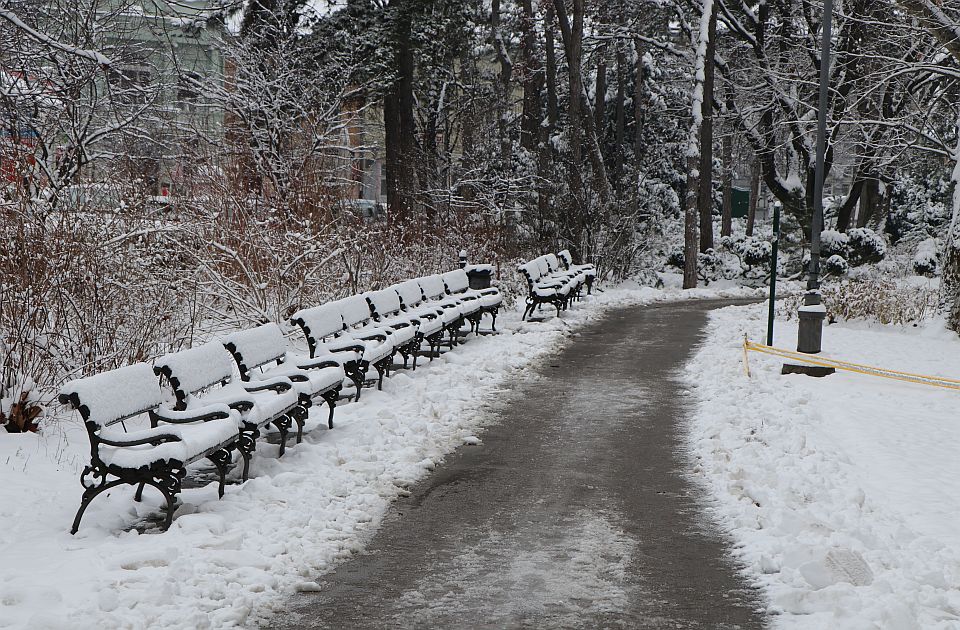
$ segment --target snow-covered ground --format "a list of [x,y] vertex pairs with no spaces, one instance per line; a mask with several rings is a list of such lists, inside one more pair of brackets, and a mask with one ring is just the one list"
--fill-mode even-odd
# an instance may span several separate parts
[[[732,532],[739,555],[769,596],[776,628],[828,628],[960,628],[960,416],[960,392],[843,372],[822,379],[780,374],[781,359],[751,352],[752,378],[744,373],[742,347],[744,332],[754,341],[765,341],[766,320],[764,306],[731,307],[712,314],[705,341],[685,374],[699,407],[690,427],[689,443],[695,462],[694,472],[710,488],[718,520]],[[913,329],[856,323],[825,326],[823,342],[824,355],[870,365],[923,374],[960,378],[960,341],[939,322]],[[796,322],[777,322],[775,346],[794,349],[797,335]]]
[[125,486],[94,500],[76,537],[66,533],[80,499],[79,473],[89,456],[86,436],[76,416],[64,417],[41,435],[0,434],[0,628],[216,628],[254,625],[282,606],[287,593],[316,589],[316,578],[362,547],[391,501],[457,446],[477,442],[475,435],[488,419],[486,400],[509,387],[511,378],[543,355],[556,350],[582,325],[608,307],[672,299],[758,294],[754,290],[717,287],[682,293],[674,289],[658,290],[633,286],[603,291],[548,322],[520,323],[517,311],[502,315],[499,335],[474,339],[414,372],[401,371],[385,381],[383,392],[366,391],[360,402],[337,407],[335,430],[325,430],[325,407],[311,417],[304,443],[291,448],[278,460],[277,447],[260,440],[248,483],[228,486],[225,498],[217,501],[215,485],[183,491],[183,503],[168,533],[133,528],[156,510],[161,501],[148,490],[141,505],[132,502],[132,489]]

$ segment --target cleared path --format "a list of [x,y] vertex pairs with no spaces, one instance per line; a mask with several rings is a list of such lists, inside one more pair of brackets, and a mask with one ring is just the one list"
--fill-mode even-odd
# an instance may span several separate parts
[[501,421],[482,435],[483,445],[461,448],[404,499],[397,501],[365,551],[326,576],[320,592],[295,596],[283,628],[599,628],[757,628],[763,626],[759,594],[747,586],[729,557],[727,543],[705,516],[700,490],[684,476],[690,464],[683,453],[682,420],[690,405],[676,376],[699,338],[707,311],[725,303],[700,301],[619,310],[582,331],[582,335],[538,371],[541,376],[518,381],[499,406]]

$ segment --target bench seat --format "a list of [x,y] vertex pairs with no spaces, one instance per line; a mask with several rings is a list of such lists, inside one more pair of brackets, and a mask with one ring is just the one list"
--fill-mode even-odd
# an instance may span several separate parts
[[[101,445],[99,449],[99,457],[108,466],[130,469],[148,467],[156,463],[171,463],[195,461],[210,452],[230,446],[237,441],[237,420],[230,417],[189,425],[164,425],[130,432],[116,431],[102,431],[100,437],[113,441],[145,441],[174,435],[178,440],[155,443],[146,443],[133,446],[117,446]],[[205,411],[219,409],[229,414],[229,409],[224,405],[209,405]],[[167,411],[171,415],[177,412]]]

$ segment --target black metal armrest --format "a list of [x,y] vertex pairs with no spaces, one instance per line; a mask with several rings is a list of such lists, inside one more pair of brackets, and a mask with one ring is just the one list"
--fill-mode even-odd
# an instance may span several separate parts
[[182,440],[179,436],[166,434],[168,435],[158,435],[129,440],[117,439],[98,437],[98,443],[116,447],[122,447],[135,446],[149,444],[155,445],[163,443],[174,442],[178,442]]
[[365,340],[375,340],[383,342],[387,340],[387,335],[382,333],[375,333],[361,334],[364,332],[361,330],[353,332],[353,336],[358,339]]
[[[280,380],[278,379],[273,381],[264,381],[244,382],[243,385],[245,391],[253,393],[256,392],[269,390],[274,391],[279,393],[287,391],[292,388],[292,383],[288,380]],[[288,377],[282,377],[285,379]]]
[[330,359],[311,360],[303,359],[304,360],[299,360],[294,363],[297,368],[302,369],[319,369],[329,367],[338,367],[342,364],[337,361]]
[[180,411],[170,411],[159,408],[150,412],[151,424],[155,421],[160,421],[172,424],[180,424],[202,422],[213,420],[222,419],[230,417],[228,412],[221,410],[206,410],[202,408],[194,410]]

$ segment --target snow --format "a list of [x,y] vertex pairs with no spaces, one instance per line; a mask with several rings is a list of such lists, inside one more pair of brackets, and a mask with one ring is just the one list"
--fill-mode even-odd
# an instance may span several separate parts
[[276,323],[269,323],[258,327],[234,332],[222,338],[222,344],[232,344],[235,350],[248,370],[285,356],[286,352],[286,341],[281,329]]
[[494,266],[489,264],[471,264],[466,266],[463,270],[466,273],[474,272],[492,275],[495,270]]
[[419,278],[417,280],[424,294],[428,298],[436,298],[446,296],[446,289],[444,285],[443,278],[439,275],[431,275]]
[[459,269],[442,274],[442,278],[448,290],[452,293],[459,293],[468,289],[469,287],[469,279],[465,271],[461,269]]
[[61,390],[62,395],[76,395],[81,403],[89,409],[89,420],[100,426],[106,426],[118,420],[159,406],[165,400],[152,367],[144,363],[139,363],[67,383]]
[[366,299],[363,295],[354,295],[334,302],[339,310],[344,322],[349,328],[365,322],[371,318],[371,314],[370,307]]
[[156,368],[165,368],[168,373],[177,380],[179,390],[188,393],[192,393],[219,382],[230,379],[234,372],[234,362],[230,354],[219,341],[215,341],[191,348],[162,356],[154,362]]
[[103,463],[130,469],[144,467],[158,461],[188,461],[210,448],[235,441],[237,437],[237,412],[231,411],[224,405],[211,406],[226,413],[231,417],[186,425],[162,425],[156,428],[126,433],[121,433],[111,436],[119,440],[130,440],[166,436],[173,436],[179,441],[167,442],[156,445],[142,445],[125,447],[99,446],[99,453]]
[[[359,402],[337,405],[335,430],[325,430],[327,409],[312,407],[303,443],[290,447],[282,460],[277,458],[278,447],[261,439],[251,463],[251,480],[228,486],[223,500],[217,500],[216,484],[184,489],[174,523],[168,532],[132,527],[158,512],[161,496],[149,488],[140,504],[132,502],[133,487],[123,486],[97,499],[88,510],[77,536],[66,533],[80,500],[79,472],[90,459],[86,434],[74,413],[48,426],[43,434],[9,434],[0,442],[0,532],[0,628],[199,628],[254,627],[284,609],[285,598],[296,590],[310,590],[322,574],[361,549],[392,500],[403,491],[394,481],[419,479],[471,435],[481,440],[483,426],[495,416],[485,409],[516,376],[563,345],[580,326],[598,317],[604,308],[670,299],[763,294],[741,289],[657,290],[632,286],[595,293],[555,318],[545,309],[545,322],[521,322],[518,308],[507,309],[498,320],[499,334],[474,338],[413,371],[401,371],[384,380],[383,391],[367,390]],[[583,525],[571,533],[582,545],[569,563],[550,576],[544,597],[568,594],[564,572],[581,577],[613,607],[622,599],[615,580],[592,573],[589,558],[607,543],[628,562],[628,549],[620,549],[604,524],[586,516]],[[530,549],[531,558],[516,558],[515,577],[520,578],[547,549]],[[127,423],[131,431],[145,427]]]
[[292,321],[302,322],[309,332],[310,336],[318,340],[344,331],[343,319],[335,303],[329,303],[301,310],[292,315]]
[[[744,373],[742,345],[744,332],[753,340],[764,339],[766,327],[763,305],[725,309],[712,314],[704,344],[688,366],[686,377],[698,405],[688,436],[694,471],[714,496],[713,515],[732,533],[738,555],[754,579],[766,590],[775,628],[960,628],[960,534],[955,525],[960,514],[960,460],[956,456],[960,425],[956,420],[957,391],[842,372],[820,379],[780,374],[781,359],[750,353],[751,378]],[[960,341],[939,322],[912,329],[861,323],[826,325],[823,336],[824,356],[910,372],[952,377],[960,376]],[[776,322],[776,346],[790,348],[797,337],[796,322]]]

